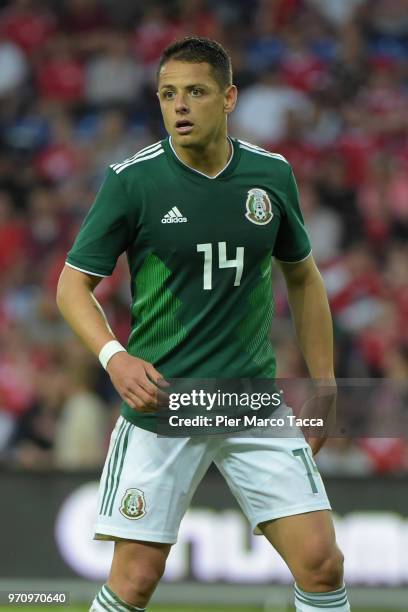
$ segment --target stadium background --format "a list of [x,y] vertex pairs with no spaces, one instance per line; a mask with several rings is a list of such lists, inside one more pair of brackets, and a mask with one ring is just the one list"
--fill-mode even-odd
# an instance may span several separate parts
[[[408,0],[216,0],[138,1],[122,0],[0,0],[0,518],[3,534],[0,561],[0,590],[25,586],[69,587],[73,602],[87,601],[109,565],[110,545],[88,542],[98,473],[106,450],[110,431],[118,413],[118,400],[102,369],[69,333],[55,306],[56,284],[66,253],[102,179],[107,165],[164,136],[155,91],[155,65],[162,49],[175,38],[195,33],[220,40],[231,53],[240,94],[238,107],[231,120],[231,134],[285,155],[295,170],[301,192],[304,215],[313,243],[314,255],[325,278],[335,322],[337,375],[346,378],[406,381],[408,370],[408,136]],[[408,608],[408,443],[404,437],[381,437],[379,428],[372,439],[331,439],[318,460],[338,516],[338,534],[347,558],[346,572],[354,603],[374,611],[375,603],[387,610]],[[275,556],[251,535],[216,472],[211,471],[200,489],[157,601],[210,605],[246,602],[283,611],[290,600],[289,577]],[[273,332],[281,377],[304,377],[306,373],[293,334],[281,279],[275,278],[276,318]],[[99,285],[97,294],[120,340],[126,342],[128,331],[129,284],[123,261],[114,274]],[[406,402],[400,406],[400,417],[408,416]],[[385,397],[381,397],[375,412],[377,419]]]

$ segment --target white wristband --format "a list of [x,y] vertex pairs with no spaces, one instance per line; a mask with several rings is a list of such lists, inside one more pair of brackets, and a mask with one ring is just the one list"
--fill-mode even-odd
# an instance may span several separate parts
[[119,352],[126,351],[126,349],[116,340],[111,340],[104,345],[99,354],[99,360],[104,369],[106,370],[109,361],[113,355]]

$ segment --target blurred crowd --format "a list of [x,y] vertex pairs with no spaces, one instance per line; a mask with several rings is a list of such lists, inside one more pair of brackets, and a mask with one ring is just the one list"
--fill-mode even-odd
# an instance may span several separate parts
[[[401,385],[408,373],[408,0],[147,0],[135,3],[129,0],[0,0],[0,463],[26,469],[76,469],[100,467],[106,452],[110,429],[118,413],[118,398],[97,361],[76,341],[60,317],[55,304],[55,287],[67,252],[101,182],[108,164],[128,157],[138,149],[165,136],[155,94],[155,66],[163,48],[175,39],[191,33],[215,38],[225,45],[232,57],[240,101],[230,123],[231,134],[283,154],[293,166],[299,185],[305,219],[312,239],[314,254],[325,280],[335,321],[337,376],[344,378],[387,378]],[[340,474],[398,473],[408,469],[408,444],[401,438],[331,440],[319,459],[322,472]],[[273,332],[281,377],[303,377],[307,374],[292,331],[282,279],[275,277],[276,318]],[[115,273],[98,287],[97,294],[119,339],[126,344],[129,327],[129,293],[126,266],[121,260]],[[407,404],[396,408],[406,418]],[[370,415],[371,402],[363,407]]]

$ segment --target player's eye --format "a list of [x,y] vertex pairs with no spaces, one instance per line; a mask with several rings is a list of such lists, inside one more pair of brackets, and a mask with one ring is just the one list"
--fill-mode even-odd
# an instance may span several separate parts
[[163,94],[164,99],[169,100],[173,99],[175,95],[175,93],[173,91],[169,90],[167,92],[166,90]]
[[191,95],[194,97],[198,97],[202,95],[203,94],[203,90],[198,88],[195,88],[191,90]]

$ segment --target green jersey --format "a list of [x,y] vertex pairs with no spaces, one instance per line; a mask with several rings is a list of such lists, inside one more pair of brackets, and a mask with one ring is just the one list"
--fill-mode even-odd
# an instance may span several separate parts
[[[126,252],[131,276],[131,330],[127,348],[129,353],[152,363],[166,378],[274,378],[276,366],[270,331],[274,309],[271,276],[272,257],[288,262],[297,262],[307,257],[311,250],[299,205],[298,192],[291,167],[283,157],[238,139],[230,139],[232,152],[228,165],[217,175],[211,178],[180,161],[169,138],[147,147],[122,163],[112,164],[67,258],[67,264],[82,271],[99,276],[110,276],[121,253]],[[141,414],[123,403],[121,415],[141,427],[155,431],[155,415]]]

